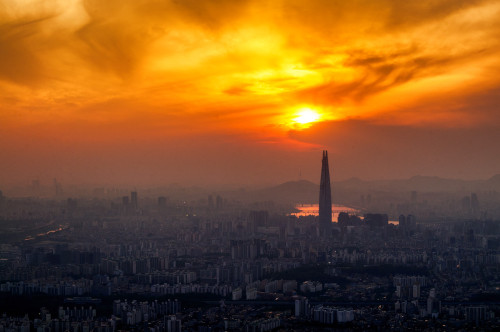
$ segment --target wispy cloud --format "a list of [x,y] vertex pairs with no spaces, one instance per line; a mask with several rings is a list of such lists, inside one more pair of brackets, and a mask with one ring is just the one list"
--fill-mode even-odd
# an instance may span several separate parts
[[373,125],[407,128],[475,128],[498,126],[498,92],[500,88],[500,20],[500,2],[492,0],[470,1],[442,0],[436,1],[244,0],[108,0],[0,1],[0,149],[15,140],[39,144],[45,136],[54,146],[58,137],[64,137],[65,142],[123,142],[133,133],[137,140],[147,141],[207,135],[217,142],[225,141],[219,137],[233,137],[235,142],[266,147],[286,145],[293,141],[314,147],[322,144],[320,140],[308,141],[307,136],[320,129],[321,125],[312,126],[304,132],[290,132],[286,123],[300,105],[312,105],[322,111],[327,119],[367,121]]

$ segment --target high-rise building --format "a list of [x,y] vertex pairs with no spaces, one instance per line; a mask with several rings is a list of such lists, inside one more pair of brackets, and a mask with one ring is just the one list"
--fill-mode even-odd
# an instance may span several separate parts
[[399,217],[399,227],[402,229],[406,228],[407,224],[406,226],[406,216],[402,214]]
[[181,320],[179,319],[174,315],[164,316],[165,330],[168,332],[180,332],[182,329]]
[[213,210],[215,206],[214,204],[214,200],[212,195],[208,195],[208,208],[211,210]]
[[471,196],[471,201],[470,199],[471,205],[471,211],[474,216],[477,216],[479,213],[479,201],[476,193],[472,193]]
[[374,227],[382,227],[387,225],[388,223],[388,215],[386,214],[376,214],[370,213],[364,215],[364,221],[367,226]]
[[131,192],[131,204],[133,209],[136,210],[137,210],[138,206],[138,196],[136,191],[132,191],[134,192]]
[[329,170],[327,150],[323,151],[322,164],[321,177],[320,184],[319,207],[319,225],[320,231],[322,235],[326,235],[330,233],[332,220],[332,211],[331,190]]
[[249,223],[250,227],[249,228],[254,232],[252,233],[256,233],[259,227],[269,226],[268,225],[268,219],[269,215],[268,211],[264,210],[262,211],[250,211],[249,216]]
[[158,197],[158,211],[162,214],[166,212],[167,208],[167,198],[165,196],[162,196]]
[[54,193],[56,197],[60,197],[62,194],[62,187],[61,183],[58,182],[56,178],[53,179],[54,187]]

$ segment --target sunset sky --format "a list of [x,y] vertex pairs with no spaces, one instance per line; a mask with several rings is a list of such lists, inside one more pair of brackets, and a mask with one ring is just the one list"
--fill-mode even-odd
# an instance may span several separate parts
[[187,184],[274,184],[300,178],[319,182],[322,149],[328,149],[333,181],[356,177],[364,179],[406,178],[416,174],[481,180],[500,172],[500,1],[446,0],[426,1],[244,0],[91,0],[0,0],[0,187],[16,183],[51,182],[54,177],[64,183],[155,185],[175,182]]

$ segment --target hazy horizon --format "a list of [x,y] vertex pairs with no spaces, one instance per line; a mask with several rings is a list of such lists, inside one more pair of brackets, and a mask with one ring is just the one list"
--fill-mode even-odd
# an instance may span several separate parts
[[[194,190],[198,190],[215,193],[220,192],[226,192],[244,190],[256,191],[264,189],[269,189],[290,183],[297,183],[304,181],[319,186],[319,180],[299,178],[286,180],[279,182],[259,183],[261,184],[249,183],[183,183],[179,182],[161,183],[145,183],[141,184],[133,183],[94,183],[90,182],[84,183],[67,183],[58,178],[48,179],[33,178],[23,182],[13,183],[0,183],[0,190],[5,195],[11,192],[18,193],[22,192],[33,191],[34,182],[38,182],[38,191],[53,194],[55,184],[54,180],[60,185],[64,195],[62,196],[67,196],[67,191],[74,193],[74,190],[91,190],[99,189],[124,191],[135,191],[176,190],[181,189]],[[499,174],[495,174],[489,177],[470,179],[451,178],[428,175],[416,175],[405,178],[365,179],[358,177],[353,177],[345,179],[336,179],[332,177],[332,187],[335,191],[335,185],[348,183],[352,180],[358,180],[367,184],[376,184],[411,181],[419,178],[424,179],[437,179],[449,181],[462,181],[467,183],[486,182]]]

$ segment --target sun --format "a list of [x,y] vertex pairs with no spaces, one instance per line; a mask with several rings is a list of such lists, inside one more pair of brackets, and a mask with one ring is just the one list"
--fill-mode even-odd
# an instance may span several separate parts
[[312,125],[312,123],[319,121],[321,118],[321,114],[317,111],[308,107],[304,107],[300,109],[299,109],[297,113],[295,113],[295,116],[292,120],[292,125],[298,126],[302,128],[307,128]]
[[297,117],[293,119],[295,122],[301,124],[305,124],[318,121],[320,117],[320,115],[315,111],[309,108],[303,108],[297,113]]

